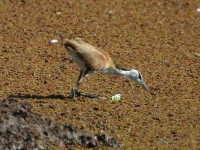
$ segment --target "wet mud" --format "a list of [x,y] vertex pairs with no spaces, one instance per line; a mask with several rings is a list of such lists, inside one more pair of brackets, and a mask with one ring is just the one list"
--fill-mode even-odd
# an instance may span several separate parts
[[[199,28],[200,16],[198,9],[200,5],[200,0],[189,1],[185,0],[153,0],[149,1],[139,0],[96,1],[92,0],[59,0],[55,1],[45,0],[0,0],[0,89],[1,109],[7,113],[1,114],[1,126],[6,127],[0,129],[3,134],[8,130],[12,131],[5,135],[6,141],[13,137],[19,139],[15,146],[21,146],[20,142],[26,142],[27,146],[42,146],[47,144],[52,149],[61,149],[62,144],[68,147],[62,149],[87,149],[88,138],[89,136],[89,145],[97,142],[98,149],[118,149],[120,148],[105,146],[104,142],[93,139],[98,135],[108,135],[121,145],[120,149],[199,149],[200,145],[200,69],[200,32]],[[79,69],[61,43],[58,34],[62,34],[70,39],[78,37],[91,44],[107,52],[116,63],[125,68],[130,69],[134,68],[140,71],[149,89],[149,93],[131,81],[118,76],[95,74],[89,76],[80,86],[79,91],[88,94],[93,94],[103,97],[102,99],[92,99],[82,95],[73,100],[67,98],[79,74]],[[79,136],[84,135],[84,141],[75,140],[75,144],[67,145],[68,141],[63,138],[70,128]],[[122,94],[121,100],[115,102],[111,99],[114,94]],[[48,131],[48,135],[39,132],[39,130]],[[58,39],[57,43],[49,43],[54,39]],[[41,126],[35,130],[37,122]],[[35,142],[30,140],[30,135]],[[112,146],[112,141],[107,144]],[[82,141],[85,146],[80,146]],[[13,131],[9,128],[13,125]],[[4,99],[15,99],[6,101]],[[57,132],[53,131],[55,127]]]

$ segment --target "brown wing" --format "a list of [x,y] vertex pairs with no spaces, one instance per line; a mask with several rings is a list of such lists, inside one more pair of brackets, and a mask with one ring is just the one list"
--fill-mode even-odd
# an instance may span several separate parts
[[71,47],[76,55],[84,61],[86,65],[92,69],[99,70],[109,67],[109,65],[110,63],[114,65],[114,64],[108,54],[85,42],[80,39],[77,39],[73,40],[67,40],[65,43],[66,45]]

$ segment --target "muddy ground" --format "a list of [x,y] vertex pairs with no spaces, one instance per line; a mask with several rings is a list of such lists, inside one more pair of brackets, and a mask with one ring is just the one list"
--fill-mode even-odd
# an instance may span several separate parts
[[[200,67],[200,39],[200,13],[196,11],[200,4],[199,0],[190,1],[186,0],[154,0],[150,1],[140,0],[121,0],[115,1],[75,0],[71,1],[59,0],[55,1],[45,0],[18,0],[14,1],[0,0],[0,99],[13,99],[19,105],[29,103],[32,107],[30,112],[49,119],[56,124],[63,125],[67,124],[74,127],[79,131],[92,135],[105,134],[112,137],[123,146],[119,149],[200,149]],[[79,73],[79,68],[70,58],[69,54],[60,43],[50,44],[49,40],[58,39],[58,32],[69,38],[79,37],[109,53],[116,63],[128,68],[136,68],[141,71],[150,91],[148,92],[137,86],[131,81],[120,77],[105,75],[91,75],[80,87],[80,92],[92,93],[106,97],[105,99],[92,99],[82,96],[73,101],[67,98],[71,88],[75,82]],[[122,100],[114,103],[110,97],[118,93],[122,94]],[[65,145],[72,149],[86,149],[87,146],[76,145]],[[58,144],[49,141],[52,149],[61,149]],[[108,149],[103,145],[99,145],[99,149]],[[2,125],[6,121],[0,121]]]

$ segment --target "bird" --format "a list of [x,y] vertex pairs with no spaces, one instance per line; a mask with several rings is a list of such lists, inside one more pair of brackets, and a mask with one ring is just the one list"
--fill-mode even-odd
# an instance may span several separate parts
[[[102,50],[82,40],[81,38],[69,39],[64,36],[60,34],[59,36],[61,39],[64,46],[70,54],[71,55],[73,60],[77,63],[80,68],[80,73],[78,78],[74,86],[72,87],[70,97],[75,98],[73,97],[79,96],[81,95],[78,89],[79,85],[83,82],[84,78],[90,74],[95,73],[111,74],[112,75],[122,76],[126,78],[134,81],[139,85],[143,87],[144,89],[148,91],[148,88],[145,83],[141,73],[138,70],[134,69],[128,69],[120,67],[114,63],[109,54]],[[97,98],[92,96],[91,96],[93,98]]]

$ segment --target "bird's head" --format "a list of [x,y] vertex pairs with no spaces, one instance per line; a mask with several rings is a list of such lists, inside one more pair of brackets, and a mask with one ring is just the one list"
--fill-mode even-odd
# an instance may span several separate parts
[[133,69],[129,71],[128,78],[135,81],[138,85],[142,86],[144,89],[148,91],[148,88],[145,83],[141,74],[138,70]]

